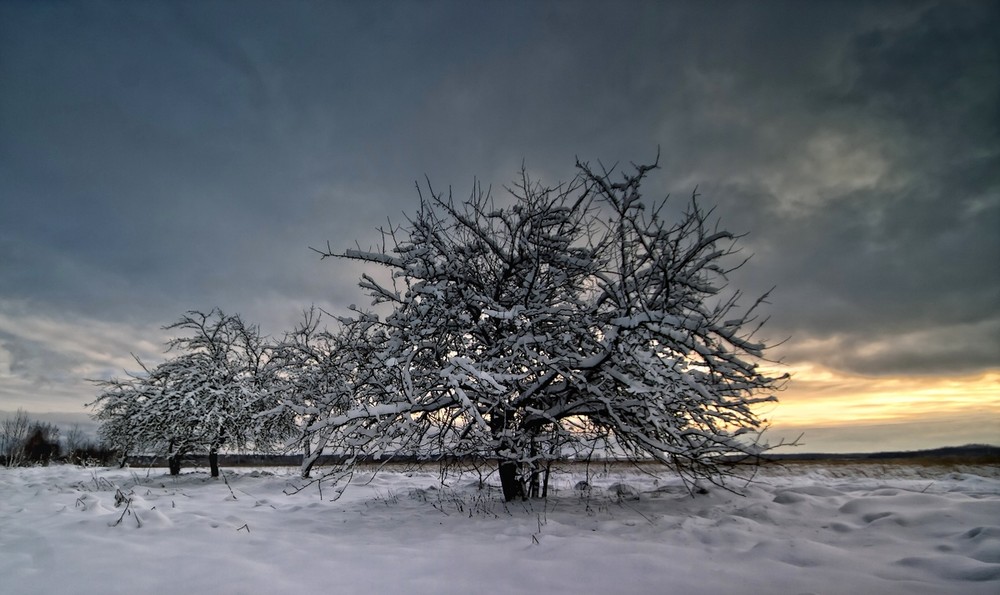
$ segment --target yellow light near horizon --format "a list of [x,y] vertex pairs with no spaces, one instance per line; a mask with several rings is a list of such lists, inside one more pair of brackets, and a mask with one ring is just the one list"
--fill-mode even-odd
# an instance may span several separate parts
[[996,422],[1000,417],[1000,371],[992,371],[979,375],[944,377],[865,377],[849,375],[807,364],[793,367],[793,376],[786,391],[779,393],[779,404],[761,409],[759,413],[773,425],[792,426],[841,426],[870,423],[930,421],[936,417],[971,416],[988,416],[983,422]]

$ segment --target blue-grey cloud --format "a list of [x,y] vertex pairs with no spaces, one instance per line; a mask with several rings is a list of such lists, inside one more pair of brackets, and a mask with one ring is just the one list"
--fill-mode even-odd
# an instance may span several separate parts
[[[427,174],[437,187],[465,194],[476,177],[497,189],[511,180],[522,163],[549,183],[572,176],[574,157],[607,163],[650,160],[660,147],[662,169],[648,181],[651,198],[671,193],[680,204],[696,185],[728,226],[743,232],[755,258],[732,279],[753,294],[777,285],[771,308],[773,337],[790,336],[783,353],[858,374],[972,372],[996,366],[1000,238],[999,9],[992,3],[607,3],[342,3],[304,2],[1,3],[0,21],[0,305],[71,324],[75,318],[116,329],[113,343],[127,359],[127,339],[154,335],[186,310],[223,307],[279,334],[312,302],[334,311],[363,298],[354,286],[356,267],[319,261],[308,246],[371,244],[375,227],[417,206],[413,182]],[[51,370],[91,366],[81,351],[8,327],[2,339],[12,362],[40,372],[31,382],[0,375],[11,408]],[[90,386],[64,389],[85,401]],[[827,353],[812,345],[836,345]]]

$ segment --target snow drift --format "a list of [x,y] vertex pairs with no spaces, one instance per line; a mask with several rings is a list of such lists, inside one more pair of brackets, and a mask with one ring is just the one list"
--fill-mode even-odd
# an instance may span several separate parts
[[241,470],[213,480],[200,470],[172,477],[159,470],[90,469],[72,466],[0,470],[0,584],[4,593],[255,593],[324,592],[357,593],[881,593],[1000,593],[1000,473],[987,467],[952,470],[876,465],[843,466],[798,465],[767,470],[740,495],[718,490],[692,497],[677,477],[616,469],[586,474],[583,469],[554,475],[550,500],[504,503],[496,486],[478,489],[479,477],[453,477],[443,486],[434,470],[390,471],[364,477],[335,502],[314,487],[289,496],[299,481],[291,469]]

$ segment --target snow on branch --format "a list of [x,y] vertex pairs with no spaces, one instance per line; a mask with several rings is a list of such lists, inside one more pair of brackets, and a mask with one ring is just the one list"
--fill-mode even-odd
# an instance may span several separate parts
[[364,275],[359,285],[375,302],[392,306],[381,319],[362,314],[342,320],[323,367],[315,363],[310,392],[300,394],[295,410],[305,417],[303,432],[350,455],[393,452],[418,456],[472,456],[498,461],[506,497],[518,495],[517,481],[536,478],[541,464],[602,440],[609,451],[664,461],[692,480],[722,480],[731,473],[718,458],[726,454],[755,455],[763,448],[744,437],[765,427],[752,406],[772,400],[787,378],[769,376],[757,365],[768,346],[752,339],[762,325],[755,312],[764,298],[741,310],[739,291],[728,290],[727,273],[747,262],[728,263],[737,253],[738,236],[709,221],[714,214],[699,207],[696,194],[676,221],[666,219],[665,201],[650,203],[641,196],[642,181],[659,165],[655,162],[622,172],[577,161],[578,176],[570,182],[547,188],[532,180],[525,170],[509,191],[514,203],[502,208],[478,184],[465,202],[437,193],[427,184],[428,197],[420,193],[420,208],[405,224],[382,232],[382,250],[316,251],[323,255],[386,266],[393,273],[391,290]]

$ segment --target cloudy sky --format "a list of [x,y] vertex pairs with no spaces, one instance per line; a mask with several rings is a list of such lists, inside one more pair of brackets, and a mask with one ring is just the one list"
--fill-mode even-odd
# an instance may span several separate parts
[[732,282],[751,293],[773,291],[768,332],[794,381],[769,412],[773,439],[805,432],[803,451],[863,451],[1000,441],[1000,7],[994,2],[368,2],[0,2],[0,408],[79,420],[96,391],[87,378],[106,378],[132,368],[130,352],[154,363],[162,359],[163,327],[190,309],[236,311],[274,336],[291,327],[310,303],[335,312],[361,299],[355,267],[319,260],[308,246],[371,244],[376,226],[415,210],[415,181],[425,178],[462,196],[476,179],[497,188],[512,180],[523,161],[533,175],[551,183],[571,178],[575,158],[608,164],[651,161],[660,149],[661,165],[644,188],[650,198],[687,197],[695,188],[755,256]]

